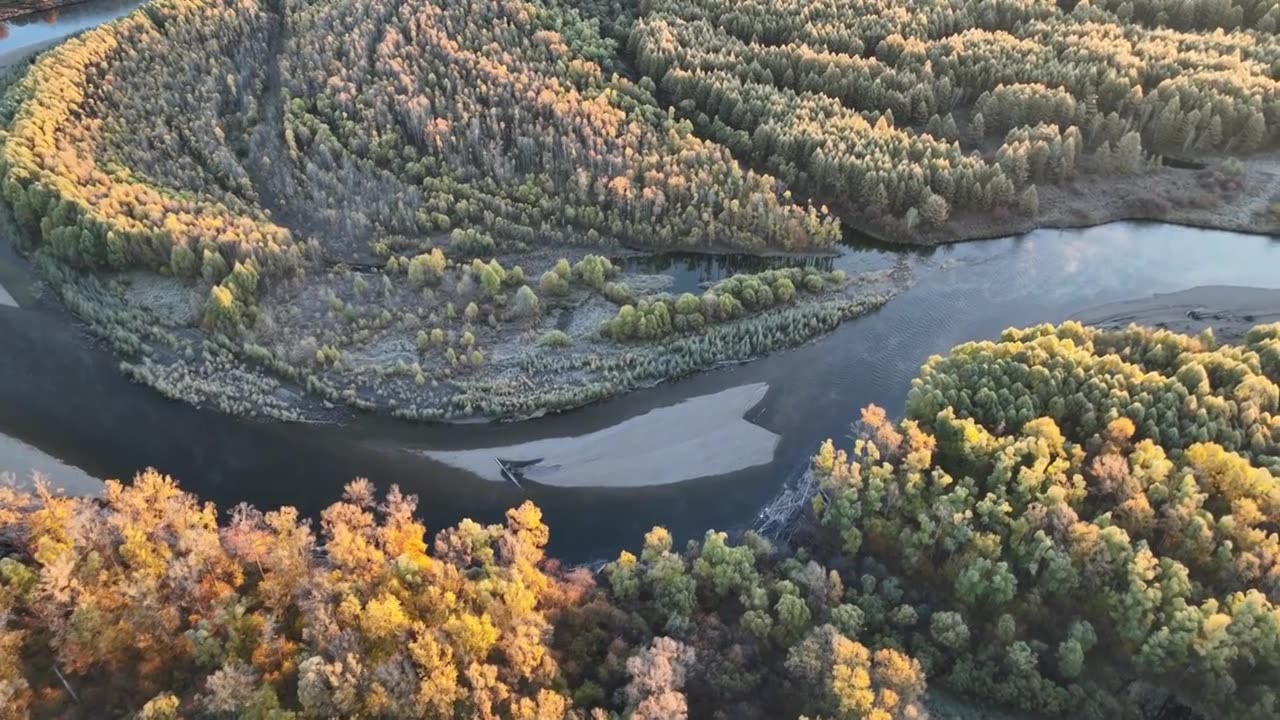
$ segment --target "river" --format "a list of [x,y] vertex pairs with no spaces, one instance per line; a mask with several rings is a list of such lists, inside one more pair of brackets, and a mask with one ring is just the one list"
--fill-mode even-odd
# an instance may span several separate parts
[[[1043,230],[1016,237],[906,252],[856,244],[830,263],[847,271],[890,266],[905,256],[916,283],[878,311],[848,323],[818,341],[747,364],[705,373],[567,413],[516,424],[420,425],[367,416],[345,426],[288,425],[234,418],[169,401],[122,378],[110,353],[86,343],[83,330],[50,302],[38,300],[10,269],[18,265],[5,241],[0,241],[0,285],[7,286],[21,308],[0,305],[0,433],[97,477],[126,477],[149,465],[180,478],[184,487],[226,508],[243,500],[267,509],[288,503],[312,514],[334,500],[347,480],[364,475],[383,488],[395,483],[420,497],[420,513],[433,529],[466,517],[492,522],[525,498],[538,503],[552,529],[552,552],[572,561],[609,557],[625,546],[635,546],[650,526],[664,524],[680,539],[700,536],[705,529],[745,527],[825,437],[843,438],[861,406],[873,402],[899,414],[912,377],[926,359],[968,339],[993,338],[1005,327],[1059,321],[1099,304],[1211,284],[1280,287],[1280,239],[1145,223],[1118,223],[1082,230]],[[769,388],[747,417],[779,437],[770,461],[728,474],[644,487],[611,487],[606,473],[595,487],[559,488],[528,484],[523,490],[424,458],[423,452],[507,447],[543,439],[582,437],[687,399],[760,382]],[[671,273],[680,289],[723,276],[748,261],[736,258],[694,258],[675,255],[646,261],[645,271]],[[663,467],[659,451],[615,449],[630,468]],[[0,468],[23,472],[30,453],[5,455],[0,443]],[[14,28],[0,46],[2,55],[15,35]]]
[[41,49],[65,37],[111,20],[128,12],[140,4],[139,0],[95,0],[87,2],[23,16],[7,21],[0,21],[0,66],[7,65],[35,50]]

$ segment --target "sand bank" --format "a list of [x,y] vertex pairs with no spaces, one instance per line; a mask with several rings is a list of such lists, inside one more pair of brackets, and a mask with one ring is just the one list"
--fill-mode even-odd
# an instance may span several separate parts
[[1085,324],[1107,328],[1122,328],[1132,323],[1194,335],[1208,326],[1212,328],[1218,340],[1232,342],[1239,340],[1254,325],[1280,322],[1280,290],[1232,286],[1199,286],[1187,290],[1103,305],[1075,314],[1073,318]]
[[542,460],[522,469],[525,480],[558,487],[632,487],[673,483],[704,477],[720,475],[772,462],[779,436],[744,419],[744,415],[763,399],[769,386],[763,383],[754,383],[688,399],[671,406],[655,409],[605,429],[579,436],[539,440],[512,446],[458,451],[422,451],[426,456],[494,481],[504,481],[494,458],[515,461]]
[[13,296],[7,291],[3,285],[0,285],[0,307],[19,307]]

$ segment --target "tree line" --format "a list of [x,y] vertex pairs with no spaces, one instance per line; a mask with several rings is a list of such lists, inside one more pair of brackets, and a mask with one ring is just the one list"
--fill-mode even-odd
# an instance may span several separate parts
[[[1226,153],[1247,154],[1273,146],[1280,126],[1280,88],[1275,81],[1280,40],[1262,28],[1280,12],[1274,4],[1240,8],[1227,3],[1169,3],[1180,17],[1256,16],[1261,27],[1193,22],[1185,29],[1169,29],[1163,3],[1079,3],[1069,10],[1051,2],[813,2],[754,0],[748,2],[645,0],[631,29],[627,46],[638,67],[703,132],[816,197],[839,199],[842,207],[914,225],[944,223],[950,210],[1029,209],[1030,202],[1016,202],[1028,186],[1071,178],[1083,152],[1105,148],[1108,158],[1124,142],[1126,159],[1095,164],[1102,173],[1139,171],[1147,154]],[[1001,157],[1028,158],[1053,155],[1056,172],[1046,175],[1011,174]],[[1012,131],[1032,137],[1015,142],[1004,136]],[[1034,129],[1054,125],[1058,138]]]

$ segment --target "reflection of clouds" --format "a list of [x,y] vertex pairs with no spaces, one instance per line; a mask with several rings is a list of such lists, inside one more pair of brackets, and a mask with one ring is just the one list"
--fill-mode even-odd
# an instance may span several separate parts
[[1123,222],[1081,229],[1042,229],[1020,236],[944,246],[931,255],[914,257],[918,280],[972,286],[975,300],[1001,298],[1053,298],[1054,303],[1101,293],[1120,298],[1181,289],[1197,285],[1218,284],[1278,287],[1280,279],[1273,268],[1280,267],[1280,242],[1275,238],[1154,223]]
[[1067,274],[1075,274],[1079,270],[1081,263],[1081,259],[1085,252],[1078,242],[1069,242],[1063,249],[1063,260],[1062,265],[1063,271]]
[[1147,242],[1151,247],[1140,246],[1137,229],[1132,223],[1115,223],[1079,230],[1058,230],[1053,238],[1044,238],[1045,244],[1053,244],[1058,248],[1059,258],[1057,270],[1066,275],[1075,275],[1084,270],[1096,272],[1115,270],[1115,266],[1133,262],[1136,255],[1142,255],[1162,244],[1158,239],[1148,237]]

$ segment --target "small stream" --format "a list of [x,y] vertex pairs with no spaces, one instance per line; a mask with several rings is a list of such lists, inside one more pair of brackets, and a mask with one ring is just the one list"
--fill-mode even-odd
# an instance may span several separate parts
[[[233,418],[164,399],[158,393],[125,380],[110,353],[93,345],[66,312],[33,294],[6,239],[0,239],[0,280],[22,308],[0,306],[0,433],[98,477],[127,477],[149,465],[180,478],[184,487],[226,508],[243,501],[267,508],[290,504],[311,515],[338,497],[343,483],[362,475],[384,488],[394,483],[420,496],[420,512],[433,530],[467,517],[496,522],[507,508],[529,498],[540,505],[552,529],[552,552],[572,561],[612,556],[623,546],[634,546],[653,524],[666,525],[680,540],[717,528],[745,527],[825,437],[844,438],[860,407],[873,402],[899,414],[909,385],[924,360],[968,339],[994,338],[1006,327],[1059,321],[1099,304],[1211,284],[1280,287],[1280,239],[1145,223],[1118,223],[1082,230],[1043,230],[1015,237],[922,250],[899,250],[855,242],[838,256],[811,259],[821,268],[856,272],[890,267],[905,258],[917,282],[875,313],[850,322],[815,342],[750,363],[704,373],[571,412],[516,424],[420,425],[370,415],[345,426],[290,425]],[[726,475],[634,488],[609,488],[610,477],[600,477],[600,487],[564,489],[531,485],[522,490],[429,460],[419,451],[500,448],[541,439],[580,437],[660,407],[749,383],[766,383],[769,392],[746,417],[780,437],[772,462]],[[128,11],[136,2],[107,0],[62,9],[51,24],[37,16],[10,22],[0,40],[0,62]],[[671,254],[627,261],[628,270],[671,275],[673,292],[696,292],[703,283],[786,263],[778,259]],[[16,443],[0,444],[0,470],[26,471],[30,452],[3,454]]]

